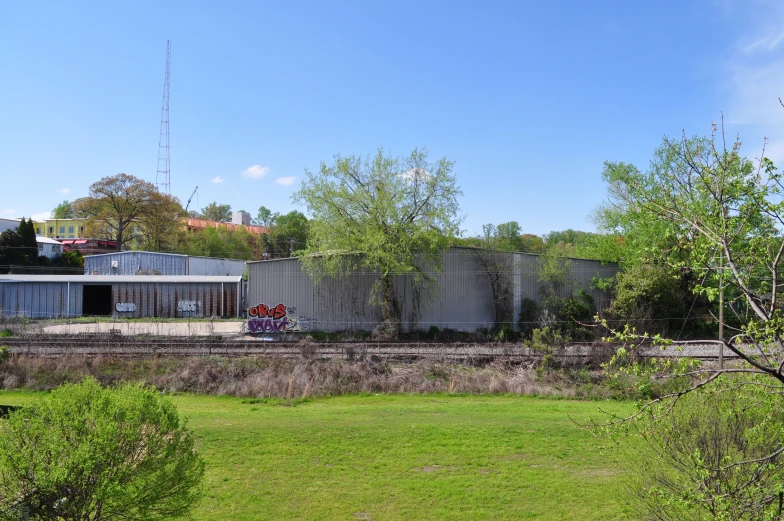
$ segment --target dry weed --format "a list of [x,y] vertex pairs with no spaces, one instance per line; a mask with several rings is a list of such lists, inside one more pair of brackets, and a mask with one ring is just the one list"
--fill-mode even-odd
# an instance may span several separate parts
[[170,392],[189,392],[265,398],[291,398],[362,393],[455,393],[468,394],[503,393],[526,395],[574,395],[574,391],[560,381],[549,382],[538,379],[533,369],[493,364],[477,367],[432,360],[409,363],[390,364],[377,359],[331,360],[264,358],[223,358],[219,357],[124,359],[105,357],[90,358],[71,356],[50,359],[23,355],[14,355],[0,367],[0,388],[52,389],[66,382],[76,382],[89,375],[108,385],[121,381],[140,381]]

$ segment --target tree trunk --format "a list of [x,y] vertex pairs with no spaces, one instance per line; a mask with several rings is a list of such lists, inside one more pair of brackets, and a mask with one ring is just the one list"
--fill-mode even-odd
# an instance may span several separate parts
[[392,280],[391,276],[387,274],[382,276],[381,281],[381,297],[382,319],[385,322],[398,321],[396,310],[397,306],[395,300],[394,290],[392,284]]
[[122,251],[122,239],[124,231],[124,226],[120,223],[118,223],[118,225],[116,237],[117,244],[116,245],[116,250],[118,251]]
[[374,340],[394,340],[398,338],[400,331],[400,323],[399,310],[393,288],[391,275],[386,274],[381,276],[380,285],[380,296],[382,317],[382,321],[374,330],[372,335]]

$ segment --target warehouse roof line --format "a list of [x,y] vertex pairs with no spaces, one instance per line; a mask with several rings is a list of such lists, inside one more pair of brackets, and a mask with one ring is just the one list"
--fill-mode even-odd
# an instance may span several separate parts
[[89,283],[99,282],[108,283],[234,283],[242,281],[242,276],[202,276],[178,275],[174,276],[168,275],[0,275],[0,283],[27,282],[49,282],[53,283],[62,282]]

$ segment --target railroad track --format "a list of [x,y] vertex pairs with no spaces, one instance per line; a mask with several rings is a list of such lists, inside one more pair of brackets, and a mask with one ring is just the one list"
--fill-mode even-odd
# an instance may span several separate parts
[[[48,335],[25,337],[10,337],[2,340],[12,354],[41,356],[45,357],[78,356],[92,357],[207,356],[241,357],[248,356],[271,356],[285,358],[328,358],[355,359],[377,357],[381,359],[406,360],[430,358],[437,359],[491,361],[521,361],[538,359],[544,354],[517,343],[448,343],[398,342],[321,342],[307,343],[251,340],[240,337],[212,337],[204,338],[182,337],[126,337],[114,335],[89,335],[65,338]],[[717,344],[689,342],[666,348],[649,347],[641,355],[651,357],[680,357],[687,356],[707,361],[717,360],[719,356]],[[591,344],[571,344],[553,353],[561,360],[581,360],[606,358],[613,350],[612,346],[595,347]],[[738,358],[735,354],[725,350],[724,359]]]

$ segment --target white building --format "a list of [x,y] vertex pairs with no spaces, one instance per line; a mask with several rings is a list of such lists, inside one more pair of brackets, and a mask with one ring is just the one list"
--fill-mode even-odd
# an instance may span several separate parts
[[62,254],[62,246],[60,242],[43,236],[37,235],[36,240],[38,247],[38,256],[45,256],[50,259],[54,259]]
[[249,213],[244,211],[237,212],[232,212],[232,224],[248,226],[251,224],[251,218]]
[[0,233],[9,229],[15,231],[18,227],[22,219],[14,218],[0,218]]

